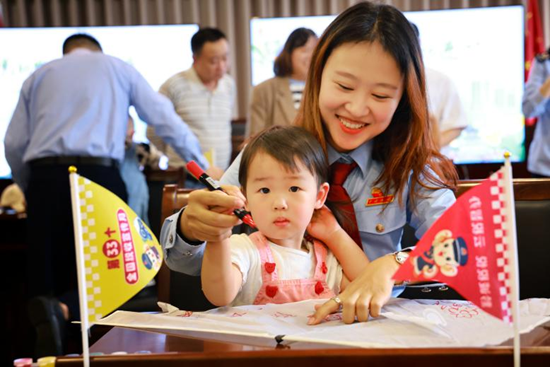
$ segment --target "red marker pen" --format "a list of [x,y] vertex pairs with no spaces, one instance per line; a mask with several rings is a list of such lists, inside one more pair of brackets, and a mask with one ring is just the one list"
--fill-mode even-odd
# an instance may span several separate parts
[[[198,180],[202,183],[211,191],[219,190],[223,192],[222,188],[220,187],[218,183],[205,173],[198,165],[195,161],[189,161],[186,166],[187,170]],[[249,212],[244,209],[234,209],[233,213],[239,218],[246,224],[254,229],[257,228]]]

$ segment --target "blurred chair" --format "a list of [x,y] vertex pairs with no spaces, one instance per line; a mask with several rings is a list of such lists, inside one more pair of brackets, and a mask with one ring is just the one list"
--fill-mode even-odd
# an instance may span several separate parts
[[143,173],[146,175],[149,192],[149,208],[148,212],[150,227],[157,238],[159,238],[161,226],[163,221],[162,217],[161,208],[163,189],[164,185],[169,184],[174,184],[180,187],[183,187],[186,179],[186,170],[182,167],[170,167],[166,170],[156,169],[146,166]]
[[[513,180],[518,248],[518,256],[520,283],[520,299],[534,298],[538,297],[550,298],[550,247],[550,179],[517,178]],[[408,287],[400,297],[405,298],[453,299],[462,299],[454,290],[443,285]],[[483,180],[466,180],[459,182],[456,195],[459,196],[478,184]],[[413,246],[416,242],[412,228],[407,227],[402,240],[403,247]]]
[[[157,276],[158,301],[169,303],[183,310],[196,311],[203,311],[216,307],[207,300],[202,291],[201,286],[201,280],[200,276],[191,276],[170,270],[164,262]],[[183,207],[187,205],[188,200],[191,189],[180,188],[176,185],[165,185],[163,189],[162,200],[161,225],[167,217],[177,212]]]

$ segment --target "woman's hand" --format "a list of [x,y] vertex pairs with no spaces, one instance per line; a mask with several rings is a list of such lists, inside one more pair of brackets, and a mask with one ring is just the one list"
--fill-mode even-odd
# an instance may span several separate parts
[[[385,255],[369,263],[362,273],[352,282],[345,289],[338,297],[342,302],[343,321],[347,324],[353,323],[356,319],[361,322],[368,320],[369,314],[374,317],[379,317],[382,306],[389,300],[395,281],[391,279],[393,275],[400,266],[391,255]],[[320,323],[328,314],[338,311],[339,305],[332,298],[316,309],[315,313],[307,323],[313,325]]]
[[234,209],[243,207],[245,203],[245,199],[239,188],[232,186],[222,186],[225,193],[220,191],[196,190],[190,193],[188,204],[181,216],[180,225],[180,229],[186,239],[193,241],[214,241],[218,242],[230,237],[234,226],[240,223],[240,219],[232,213]]
[[307,233],[313,237],[323,242],[328,245],[331,241],[330,240],[331,237],[336,234],[339,230],[343,230],[332,213],[328,207],[324,206],[322,208],[315,211],[311,221],[307,228]]

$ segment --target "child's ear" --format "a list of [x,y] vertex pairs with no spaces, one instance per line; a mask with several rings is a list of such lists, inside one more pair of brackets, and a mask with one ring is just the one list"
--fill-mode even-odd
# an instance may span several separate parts
[[325,182],[320,185],[317,196],[317,199],[315,205],[315,209],[320,209],[323,207],[328,195],[329,190],[330,186],[329,183]]

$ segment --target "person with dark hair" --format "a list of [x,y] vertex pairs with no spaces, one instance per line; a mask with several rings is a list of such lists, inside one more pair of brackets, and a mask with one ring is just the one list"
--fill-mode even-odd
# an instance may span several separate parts
[[[408,255],[400,246],[404,227],[408,222],[419,239],[456,199],[452,191],[456,186],[457,174],[452,162],[440,154],[430,132],[423,62],[419,42],[409,22],[401,12],[391,5],[360,2],[341,13],[325,30],[313,54],[302,102],[296,123],[314,135],[323,147],[331,168],[329,201],[340,201],[353,220],[352,225],[340,224],[363,250],[370,261],[363,271],[337,298],[326,303],[318,309],[310,323],[320,323],[327,314],[342,307],[344,322],[367,321],[370,316],[379,317],[381,308],[391,297],[401,294],[403,287],[396,285],[392,277]],[[228,227],[241,223],[236,216],[228,213],[247,202],[238,187],[239,156],[221,179],[221,183],[230,196],[198,189],[189,195],[189,205],[165,221],[160,238],[165,254],[165,261],[172,270],[194,275],[200,273],[205,241],[221,241],[232,234]],[[210,206],[214,200],[217,207]]]
[[536,178],[550,177],[550,48],[545,52],[537,55],[532,66],[527,83],[526,82],[522,103],[522,107],[525,118],[538,118],[533,139],[529,148],[528,161],[528,169],[532,176]]
[[[250,141],[243,151],[239,172],[239,180],[250,211],[258,230],[250,235],[244,234],[231,236],[231,238],[208,242],[205,250],[201,275],[202,288],[205,295],[211,303],[218,306],[297,302],[302,300],[334,297],[352,280],[357,276],[368,263],[367,257],[342,228],[324,205],[328,192],[329,166],[322,147],[317,139],[306,130],[295,126],[274,126],[262,132]],[[310,236],[305,236],[306,226]]]
[[[193,53],[193,63],[192,67],[171,77],[161,86],[159,91],[170,99],[183,122],[189,125],[198,138],[204,152],[211,152],[216,172],[211,176],[218,180],[229,165],[232,151],[231,130],[231,121],[235,100],[236,90],[234,81],[227,73],[229,66],[229,45],[226,37],[220,30],[213,28],[202,28],[191,38],[191,46]],[[174,151],[155,135],[152,129],[147,129],[147,138],[161,151],[168,156],[170,166],[178,167],[185,166],[186,162],[176,155]],[[185,187],[204,187],[189,175]]]
[[63,55],[67,54],[74,49],[79,48],[89,48],[87,49],[103,52],[102,48],[98,41],[93,37],[87,34],[83,33],[79,33],[69,36],[64,42],[62,48]]
[[276,58],[274,64],[274,77],[267,80],[253,88],[251,101],[249,119],[247,123],[246,136],[251,136],[268,127],[275,125],[290,125],[296,117],[301,101],[312,53],[318,41],[318,36],[309,28],[297,28],[289,35],[280,54]]
[[99,184],[126,201],[127,191],[118,168],[124,157],[128,110],[131,105],[135,106],[138,115],[155,129],[183,158],[198,160],[208,168],[208,163],[203,157],[197,137],[180,119],[167,99],[153,90],[139,72],[122,60],[103,54],[99,42],[89,35],[76,34],[68,38],[63,45],[64,56],[40,67],[23,84],[19,100],[5,136],[5,153],[15,182],[24,190],[27,202],[29,294],[36,297],[29,302],[31,320],[38,331],[37,356],[64,354],[62,335],[64,319],[79,320],[75,251],[68,168],[72,165],[76,166],[79,174]]

